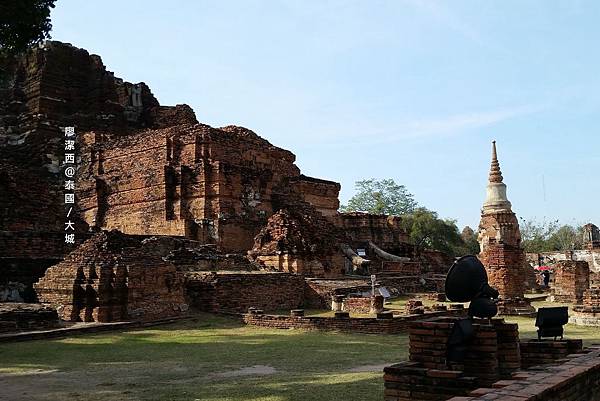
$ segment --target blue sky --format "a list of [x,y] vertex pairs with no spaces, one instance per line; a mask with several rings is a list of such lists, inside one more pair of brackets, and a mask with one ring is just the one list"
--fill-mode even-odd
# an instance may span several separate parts
[[354,194],[354,181],[366,178],[392,178],[407,187],[419,203],[463,225],[477,226],[489,168],[491,141],[496,138],[501,165],[514,211],[522,218],[559,219],[564,223],[600,222],[600,112],[600,1],[417,1],[332,1],[310,0],[286,1],[91,1],[59,0],[53,14],[53,39],[68,42],[102,56],[105,65],[118,76],[133,82],[146,81],[162,105],[189,103],[200,121],[217,127],[232,124],[248,127],[274,144],[293,151],[304,174],[341,182],[343,203]]

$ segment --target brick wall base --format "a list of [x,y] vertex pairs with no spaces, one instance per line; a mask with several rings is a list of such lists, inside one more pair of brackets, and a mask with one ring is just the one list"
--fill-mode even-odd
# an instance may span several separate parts
[[419,315],[399,316],[387,316],[383,318],[359,318],[349,317],[343,318],[310,316],[306,317],[279,315],[267,315],[258,313],[249,313],[243,315],[243,320],[246,324],[263,327],[283,329],[298,329],[332,331],[350,332],[372,334],[395,334],[406,332],[410,323],[419,320],[438,317],[464,316],[466,311],[459,309],[452,309],[447,311],[433,312]]
[[510,380],[503,380],[495,383],[490,387],[477,389],[471,392],[469,396],[452,397],[447,401],[483,401],[487,400],[542,401],[600,401],[600,352],[600,348],[591,348],[587,353],[565,356],[565,363],[549,366],[545,368],[527,370],[516,372]]

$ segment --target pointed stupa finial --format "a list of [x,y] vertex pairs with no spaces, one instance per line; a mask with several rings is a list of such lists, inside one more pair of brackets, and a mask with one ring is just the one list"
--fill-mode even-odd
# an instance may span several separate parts
[[511,204],[508,200],[506,194],[506,186],[503,182],[503,178],[497,156],[496,141],[492,141],[492,158],[486,197],[483,207],[483,213],[493,213],[503,211],[511,211]]
[[503,178],[497,156],[496,143],[495,139],[492,143],[492,158],[490,171],[489,178],[489,182],[496,182],[501,183],[503,182]]

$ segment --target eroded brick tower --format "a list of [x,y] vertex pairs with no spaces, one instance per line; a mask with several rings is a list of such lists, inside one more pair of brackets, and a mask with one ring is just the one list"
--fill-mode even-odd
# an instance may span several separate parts
[[483,205],[478,233],[478,239],[481,251],[479,257],[486,268],[490,285],[499,291],[501,300],[499,307],[500,313],[509,314],[524,314],[532,312],[532,307],[523,300],[525,285],[525,274],[526,256],[521,244],[521,236],[517,218],[506,195],[506,189],[498,160],[495,141],[493,141],[491,166],[487,188],[486,200]]

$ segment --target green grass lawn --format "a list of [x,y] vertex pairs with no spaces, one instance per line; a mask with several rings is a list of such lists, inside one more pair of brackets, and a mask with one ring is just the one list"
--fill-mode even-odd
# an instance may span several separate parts
[[[83,400],[290,400],[380,400],[384,397],[381,366],[407,359],[407,335],[366,335],[267,329],[244,326],[231,319],[202,315],[197,322],[190,321],[149,329],[107,334],[79,336],[66,339],[46,340],[6,344],[0,344],[0,399],[14,400],[23,399],[56,400],[62,399]],[[259,365],[253,373],[246,375],[243,369]]]
[[[246,326],[232,319],[203,314],[196,320],[146,329],[106,334],[76,336],[72,338],[0,344],[0,400],[212,400],[295,401],[360,400],[383,400],[382,366],[407,359],[408,335],[373,335],[269,329]],[[586,344],[600,342],[599,328],[566,325],[566,338],[583,338]],[[536,338],[533,318],[510,318],[505,319],[519,324],[521,339]]]

